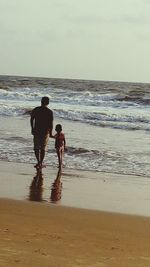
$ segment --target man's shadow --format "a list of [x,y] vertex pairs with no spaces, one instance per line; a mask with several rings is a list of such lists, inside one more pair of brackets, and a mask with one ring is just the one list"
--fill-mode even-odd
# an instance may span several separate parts
[[32,182],[30,186],[29,199],[31,201],[36,201],[40,202],[42,201],[43,183],[43,176],[42,171],[41,169],[37,169],[36,171],[36,175],[33,178]]
[[61,199],[62,189],[61,175],[62,173],[61,169],[59,169],[57,174],[56,178],[52,184],[51,189],[50,201],[53,203],[56,203]]

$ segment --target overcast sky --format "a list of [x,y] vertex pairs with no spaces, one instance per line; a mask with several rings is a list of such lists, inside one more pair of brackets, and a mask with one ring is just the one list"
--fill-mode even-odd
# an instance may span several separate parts
[[150,0],[0,0],[0,74],[50,77],[106,80],[110,80],[150,82]]

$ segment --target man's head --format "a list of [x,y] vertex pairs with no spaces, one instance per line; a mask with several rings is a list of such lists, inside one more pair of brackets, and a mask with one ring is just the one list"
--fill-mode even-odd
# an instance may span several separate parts
[[47,106],[49,103],[49,98],[47,97],[42,97],[41,102],[42,106]]

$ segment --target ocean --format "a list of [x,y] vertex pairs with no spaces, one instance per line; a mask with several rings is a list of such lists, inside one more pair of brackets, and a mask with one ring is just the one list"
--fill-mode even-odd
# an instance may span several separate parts
[[[30,111],[35,107],[40,105],[41,98],[47,95],[50,99],[49,108],[53,110],[54,114],[54,130],[57,123],[61,123],[66,137],[67,149],[64,159],[64,167],[71,169],[88,170],[99,172],[105,172],[136,175],[150,177],[150,84],[144,83],[129,83],[125,82],[64,79],[6,76],[0,76],[0,160],[7,161],[34,164],[35,160],[33,149],[33,138],[31,134],[30,123]],[[54,147],[54,140],[50,139],[46,155],[45,161],[47,165],[57,167],[57,159]]]

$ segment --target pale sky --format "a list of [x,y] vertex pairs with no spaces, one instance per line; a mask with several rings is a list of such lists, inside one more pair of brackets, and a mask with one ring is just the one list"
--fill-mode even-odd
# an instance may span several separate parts
[[150,82],[150,0],[0,0],[0,75],[14,75],[37,76],[55,78],[74,78],[85,79],[108,80],[114,80],[140,82]]

